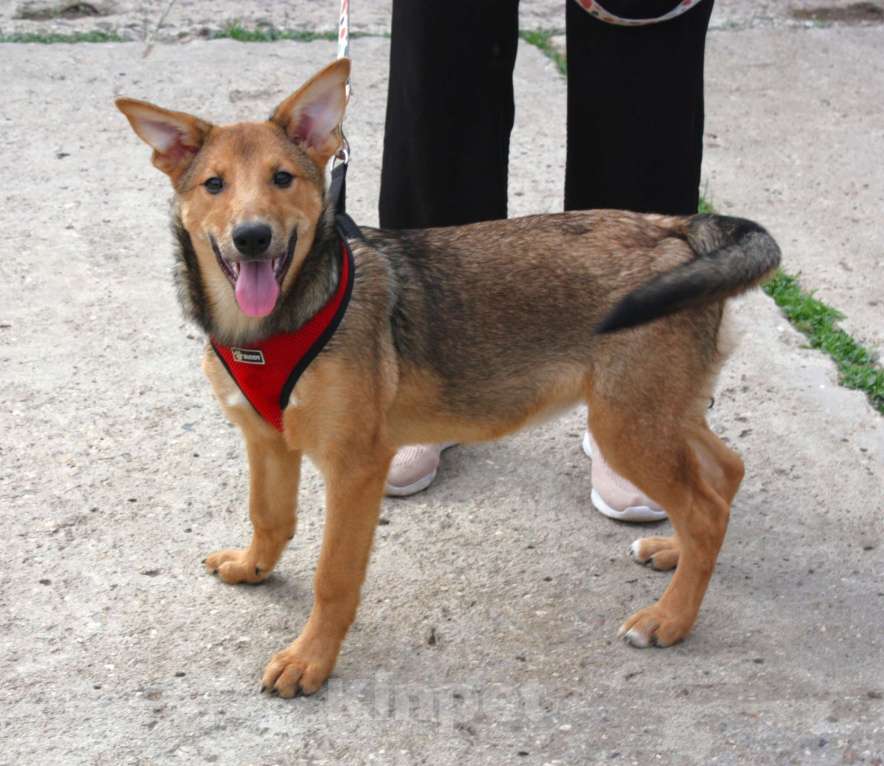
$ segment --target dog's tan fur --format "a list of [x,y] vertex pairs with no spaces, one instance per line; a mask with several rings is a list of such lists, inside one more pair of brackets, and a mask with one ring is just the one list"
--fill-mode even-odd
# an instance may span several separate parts
[[[704,412],[723,358],[719,333],[725,297],[748,287],[770,269],[768,261],[724,289],[706,290],[656,312],[666,317],[617,333],[597,334],[593,329],[640,293],[699,263],[699,242],[726,226],[690,218],[593,211],[409,232],[364,231],[365,240],[352,242],[357,274],[352,301],[337,334],[297,382],[285,412],[283,434],[270,427],[251,407],[212,351],[206,351],[203,367],[226,414],[240,428],[246,443],[251,476],[249,509],[255,535],[248,549],[213,552],[205,565],[227,583],[260,582],[271,572],[294,532],[301,455],[308,455],[324,475],[327,496],[325,533],[315,580],[315,602],[307,624],[293,644],[272,657],[261,684],[285,697],[316,691],[330,674],[357,608],[390,461],[399,444],[494,439],[583,400],[589,404],[591,430],[612,467],[665,507],[675,530],[674,537],[644,539],[634,547],[636,559],[676,572],[660,600],[630,617],[620,630],[634,645],[669,645],[682,639],[693,625],[725,534],[731,504],[743,476],[743,462],[707,428]],[[179,287],[185,311],[222,342],[246,344],[276,331],[294,329],[324,303],[338,279],[335,261],[321,258],[321,243],[331,237],[323,171],[338,146],[349,62],[339,61],[322,71],[280,106],[268,122],[215,127],[193,117],[127,99],[117,101],[138,134],[154,147],[154,163],[171,177],[176,194],[180,239],[186,252],[179,266]],[[275,242],[297,232],[297,245],[274,313],[261,320],[244,316],[210,246],[210,235],[229,254],[232,226],[254,218],[271,224]],[[267,180],[280,167],[298,178],[290,189],[276,189]],[[209,195],[202,186],[208,176],[224,176],[225,194]],[[712,241],[703,253],[724,244]]]

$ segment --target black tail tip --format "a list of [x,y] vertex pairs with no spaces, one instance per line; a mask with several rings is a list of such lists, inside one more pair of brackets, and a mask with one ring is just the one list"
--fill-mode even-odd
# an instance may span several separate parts
[[617,321],[615,317],[609,315],[595,326],[593,330],[593,334],[598,335],[603,335],[613,333],[628,327],[621,322]]

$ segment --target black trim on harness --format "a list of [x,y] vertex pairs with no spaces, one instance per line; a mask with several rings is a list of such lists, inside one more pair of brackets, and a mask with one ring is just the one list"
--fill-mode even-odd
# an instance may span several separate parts
[[310,364],[321,351],[337,329],[348,306],[356,276],[354,260],[348,239],[364,239],[360,229],[345,211],[347,162],[341,162],[332,169],[328,195],[329,203],[334,206],[336,230],[347,260],[348,283],[341,304],[331,322],[322,334],[302,358],[286,380],[279,397],[278,403],[281,411],[285,410],[291,393],[299,378]]
[[344,316],[350,300],[355,280],[355,266],[351,248],[345,239],[341,238],[340,242],[347,259],[348,281],[341,303],[332,320],[320,336],[308,350],[289,375],[281,391],[278,402],[281,411],[285,410],[291,393],[299,378],[332,337]]

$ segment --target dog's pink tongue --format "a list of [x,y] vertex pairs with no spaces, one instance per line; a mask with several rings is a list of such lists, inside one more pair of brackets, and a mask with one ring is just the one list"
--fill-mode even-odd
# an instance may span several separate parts
[[245,314],[254,317],[261,317],[270,313],[274,308],[279,292],[279,287],[274,274],[271,260],[249,261],[241,262],[235,288],[235,294],[238,305]]

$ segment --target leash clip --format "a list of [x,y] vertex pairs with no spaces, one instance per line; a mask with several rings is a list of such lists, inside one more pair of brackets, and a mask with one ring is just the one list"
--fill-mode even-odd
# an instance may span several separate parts
[[335,154],[334,157],[335,162],[333,164],[332,171],[340,163],[346,165],[349,163],[351,154],[350,150],[350,146],[348,141],[342,130],[341,132],[342,140],[342,144]]
[[330,176],[330,185],[328,195],[329,201],[338,215],[344,213],[346,208],[346,178],[350,157],[349,143],[341,131],[342,141],[341,146],[334,155]]

